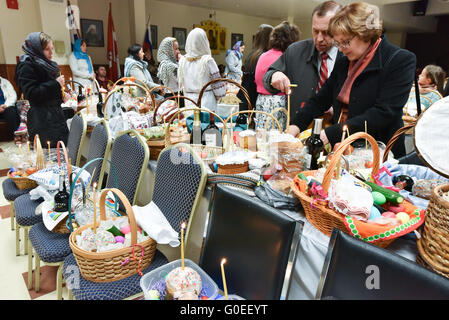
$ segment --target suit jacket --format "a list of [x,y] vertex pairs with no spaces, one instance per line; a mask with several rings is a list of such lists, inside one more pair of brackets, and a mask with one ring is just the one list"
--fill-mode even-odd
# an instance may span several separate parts
[[[318,52],[315,47],[313,39],[307,39],[291,44],[279,59],[270,66],[263,79],[265,89],[269,92],[274,95],[280,92],[271,86],[271,82],[272,76],[275,72],[279,71],[283,73],[289,78],[291,83],[298,84],[298,87],[292,90],[291,103],[290,118],[294,119],[298,113],[301,106],[315,94],[319,79],[318,66]],[[338,52],[336,60],[342,57],[341,52]]]
[[[351,133],[365,131],[365,120],[368,125],[368,133],[377,140],[387,143],[396,131],[403,126],[402,115],[402,109],[407,101],[415,75],[416,65],[416,56],[412,53],[391,44],[384,36],[372,60],[365,69],[357,78],[352,86],[348,108],[348,121],[338,124],[342,106],[341,102],[337,98],[348,74],[349,60],[345,57],[338,60],[331,75],[318,93],[310,99],[293,120],[292,123],[297,125],[301,130],[305,130],[314,119],[322,116],[332,105],[334,109],[333,125],[324,130],[332,146],[341,140],[342,128],[346,123]],[[396,158],[405,155],[404,137],[402,136],[395,144],[392,150]]]

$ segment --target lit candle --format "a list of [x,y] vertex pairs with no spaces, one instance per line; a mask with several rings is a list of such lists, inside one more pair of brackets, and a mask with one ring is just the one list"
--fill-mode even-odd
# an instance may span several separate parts
[[345,136],[347,128],[346,124],[344,127],[343,125],[343,129],[341,142],[342,144],[345,139]]
[[[365,132],[367,135],[367,121],[365,121]],[[365,147],[367,151],[367,147],[368,141],[369,140],[365,139]]]
[[89,113],[89,100],[88,95],[89,97],[89,92],[90,88],[86,88],[86,115],[90,114]]
[[93,185],[93,199],[94,215],[93,219],[94,227],[94,232],[96,235],[96,206],[96,191],[97,183],[96,181]]
[[71,84],[72,92],[74,92],[74,85],[71,77],[70,80]]
[[222,278],[224,291],[225,295],[225,299],[228,300],[228,294],[225,275],[224,269],[224,265],[227,261],[224,257],[221,261],[221,266]]
[[50,141],[47,141],[48,149],[48,161],[51,162],[51,156],[50,143],[51,145]]
[[18,146],[19,150],[19,154],[22,155],[23,154],[22,151],[22,144],[19,144]]
[[181,260],[182,268],[183,270],[185,266],[184,263],[184,230],[186,227],[186,223],[183,222],[181,226]]
[[27,152],[29,159],[30,157],[30,143],[31,142],[27,141]]

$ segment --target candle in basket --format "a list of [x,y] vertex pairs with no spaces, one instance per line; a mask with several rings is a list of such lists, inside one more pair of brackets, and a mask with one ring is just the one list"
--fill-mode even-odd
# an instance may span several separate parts
[[96,192],[97,182],[94,182],[92,188],[93,186],[93,202],[94,212],[93,221],[94,227],[93,227],[95,235],[96,233],[96,201]]
[[70,79],[72,92],[74,92],[74,85],[71,77]]
[[27,150],[28,158],[30,158],[30,143],[31,142],[27,141]]
[[223,287],[225,295],[225,299],[228,300],[228,296],[226,280],[225,275],[224,269],[224,265],[227,261],[224,257],[221,261],[221,269],[222,275]]
[[51,156],[50,143],[51,145],[50,141],[47,141],[48,149],[48,161],[51,162]]
[[88,117],[89,113],[89,94],[90,88],[86,88],[86,114]]
[[184,221],[181,226],[181,260],[182,268],[183,270],[185,266],[184,261],[184,229],[186,228],[186,224]]
[[[369,140],[365,139],[365,147],[366,151],[368,147],[368,141]],[[367,133],[367,121],[365,121],[365,133]]]

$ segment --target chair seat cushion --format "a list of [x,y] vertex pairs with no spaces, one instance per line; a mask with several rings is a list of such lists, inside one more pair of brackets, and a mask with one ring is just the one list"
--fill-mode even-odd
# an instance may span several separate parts
[[31,242],[33,247],[41,260],[47,263],[52,263],[61,262],[72,252],[69,243],[69,238],[70,234],[61,234],[49,231],[42,222],[36,224],[32,226],[29,232],[29,239]]
[[[64,259],[63,275],[76,300],[122,300],[142,292],[140,285],[140,281],[141,277],[138,273],[123,279],[117,281],[104,283],[98,283],[87,280],[81,276],[75,257],[72,253]],[[167,258],[159,251],[157,249],[155,255],[151,263],[142,273],[145,274],[159,267],[168,263]]]
[[43,198],[36,200],[31,200],[29,193],[20,196],[14,201],[15,213],[17,223],[21,226],[31,226],[37,223],[42,222],[42,214],[36,214],[36,208],[43,202]]
[[29,189],[19,190],[14,182],[11,178],[8,178],[4,180],[2,184],[3,192],[5,199],[9,201],[14,201],[19,197],[22,195],[29,193],[31,189]]

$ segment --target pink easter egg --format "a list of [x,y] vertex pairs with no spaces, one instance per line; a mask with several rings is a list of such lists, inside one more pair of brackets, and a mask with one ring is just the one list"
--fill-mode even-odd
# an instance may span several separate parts
[[121,230],[122,233],[126,235],[127,234],[131,232],[131,228],[130,225],[126,225],[128,226],[123,227]]
[[383,213],[382,212],[382,216],[386,218],[394,218],[396,217],[395,213],[391,212],[392,211],[388,211]]
[[125,242],[125,238],[121,236],[116,236],[115,239],[116,243],[123,243]]

